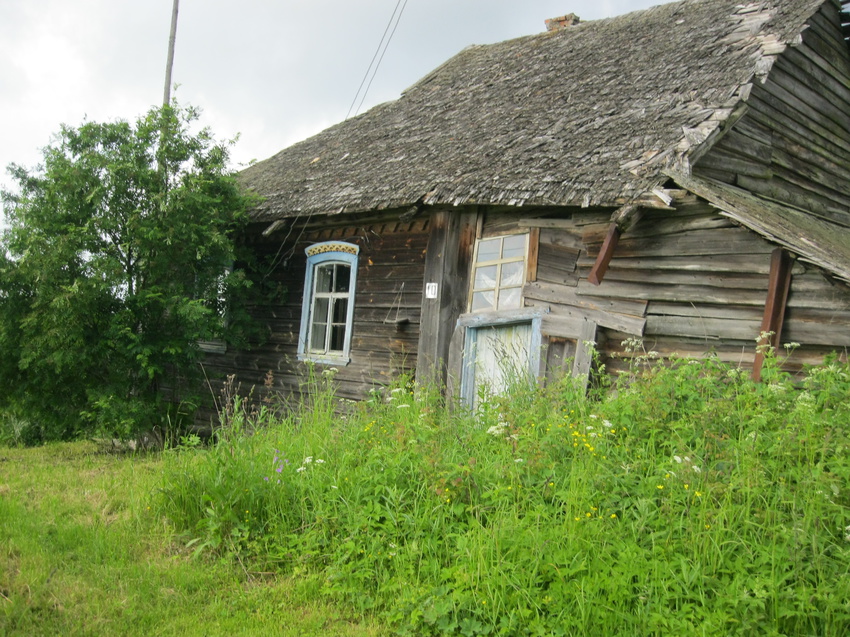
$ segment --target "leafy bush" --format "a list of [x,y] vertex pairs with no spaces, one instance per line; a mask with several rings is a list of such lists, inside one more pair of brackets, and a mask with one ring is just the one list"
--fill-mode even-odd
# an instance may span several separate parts
[[242,195],[228,167],[228,145],[215,143],[208,130],[191,131],[198,112],[175,105],[153,109],[135,122],[84,123],[78,128],[64,127],[43,153],[43,165],[31,171],[12,164],[9,169],[17,191],[2,193],[5,220],[0,249],[0,403],[12,405],[37,424],[38,439],[67,439],[96,430],[112,435],[129,435],[161,424],[168,407],[161,388],[179,386],[179,380],[195,371],[200,356],[198,342],[236,334],[240,325],[236,311],[226,323],[220,298],[239,299],[248,285],[242,272],[224,273],[235,257],[234,234],[244,223],[249,199]]
[[541,389],[518,389],[507,399],[488,400],[475,415],[442,409],[433,394],[412,394],[405,384],[335,417],[329,378],[321,378],[320,410],[306,407],[282,418],[258,414],[261,426],[249,437],[230,430],[211,448],[172,451],[158,508],[201,552],[212,550],[255,562],[258,568],[297,575],[315,590],[364,614],[379,614],[402,635],[840,634],[850,621],[850,514],[847,406],[850,402],[850,369],[834,360],[810,371],[800,387],[768,366],[765,383],[753,384],[742,371],[715,361],[680,361],[664,366],[650,362],[631,382],[603,400],[590,400],[569,378]]

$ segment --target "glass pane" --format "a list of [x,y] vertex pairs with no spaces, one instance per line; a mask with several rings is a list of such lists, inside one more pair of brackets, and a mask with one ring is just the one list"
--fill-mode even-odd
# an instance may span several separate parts
[[488,310],[493,309],[493,304],[495,297],[495,291],[488,291],[486,292],[477,292],[473,293],[472,302],[472,311]]
[[525,256],[526,235],[512,235],[504,238],[504,244],[502,252],[502,258],[505,259],[520,258]]
[[314,302],[312,320],[316,322],[328,323],[329,298],[315,298]]
[[501,310],[516,309],[521,307],[521,288],[517,287],[517,288],[500,289],[498,309]]
[[500,287],[508,287],[521,286],[524,282],[524,262],[520,261],[503,264],[501,270]]
[[331,341],[329,350],[344,351],[345,331],[345,325],[333,325],[331,328]]
[[336,277],[335,281],[334,292],[348,292],[350,287],[351,270],[350,266],[341,264],[336,264]]
[[331,322],[334,323],[340,323],[345,324],[347,316],[348,300],[347,298],[336,298],[333,303],[333,310]]
[[310,349],[325,352],[326,334],[326,324],[322,323],[312,323],[311,328]]
[[319,293],[326,293],[332,291],[333,269],[333,265],[320,265],[315,268],[314,274],[315,280],[315,290]]
[[495,288],[496,286],[497,265],[476,268],[473,289],[478,289]]
[[479,242],[477,261],[481,262],[497,260],[499,257],[501,242],[501,238],[495,238],[493,239],[484,240]]

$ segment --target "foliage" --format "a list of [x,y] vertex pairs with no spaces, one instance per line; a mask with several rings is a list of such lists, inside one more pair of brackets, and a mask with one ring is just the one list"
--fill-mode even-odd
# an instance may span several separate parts
[[[753,384],[744,371],[712,359],[702,362],[680,360],[666,366],[647,359],[628,385],[593,401],[568,379],[541,389],[516,387],[507,399],[484,402],[476,415],[445,411],[428,393],[412,394],[405,383],[340,417],[327,410],[304,409],[283,417],[255,411],[256,421],[231,430],[209,449],[177,449],[169,455],[158,509],[200,554],[230,555],[259,569],[301,577],[331,600],[342,601],[366,615],[378,613],[402,635],[512,635],[711,634],[736,635],[841,634],[850,621],[850,431],[850,367],[835,360],[809,371],[801,387],[768,360],[763,384]],[[317,377],[315,381],[328,404],[330,377]]]
[[64,126],[52,144],[43,150],[43,165],[31,171],[12,164],[9,169],[18,190],[2,193],[7,224],[0,249],[0,400],[26,413],[36,429],[30,438],[65,438],[96,429],[121,436],[160,424],[165,409],[160,388],[192,372],[199,355],[198,341],[236,337],[243,325],[237,320],[224,321],[223,295],[237,304],[248,283],[240,270],[225,275],[225,268],[235,260],[233,237],[244,221],[247,202],[227,167],[228,145],[216,143],[207,130],[192,131],[198,112],[175,105],[153,109],[135,122],[85,123],[78,128]]
[[0,595],[0,635],[7,637],[107,635],[137,636],[240,635],[274,634],[289,637],[362,636],[383,634],[372,625],[350,621],[337,609],[294,582],[265,573],[247,572],[240,565],[217,559],[195,560],[174,545],[172,536],[151,509],[150,496],[160,478],[162,455],[116,453],[87,442],[50,444],[28,449],[0,449]]

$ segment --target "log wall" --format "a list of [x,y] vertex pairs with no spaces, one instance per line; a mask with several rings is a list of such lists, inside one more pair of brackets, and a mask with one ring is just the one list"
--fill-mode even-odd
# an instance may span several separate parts
[[[260,400],[266,393],[265,376],[271,370],[274,380],[272,391],[288,397],[298,397],[305,388],[309,366],[296,358],[301,316],[306,261],[305,248],[314,243],[331,240],[346,241],[360,246],[349,365],[336,365],[337,395],[342,398],[364,399],[372,387],[387,384],[401,372],[415,369],[419,331],[425,254],[429,230],[429,219],[425,217],[402,223],[397,213],[388,213],[357,223],[325,218],[317,222],[299,219],[283,224],[266,238],[260,232],[265,226],[252,229],[250,246],[261,262],[274,264],[262,285],[280,291],[277,301],[249,308],[250,313],[266,330],[267,336],[245,351],[230,349],[223,354],[208,354],[205,363],[206,371],[216,389],[227,374],[235,374],[244,392],[254,387],[254,398]],[[316,364],[315,368],[318,373],[331,366]]]
[[850,193],[846,186],[850,181],[850,59],[837,14],[840,7],[828,1],[814,17],[803,34],[801,45],[788,47],[777,59],[765,83],[755,82],[748,100],[746,113],[693,168],[695,174],[738,186],[751,192],[807,211],[821,218],[850,228]]
[[[620,239],[604,279],[598,287],[586,280],[610,224],[610,211],[592,212],[577,209],[570,212],[529,211],[515,220],[514,229],[540,227],[537,280],[525,285],[525,305],[549,310],[543,322],[544,342],[551,341],[557,358],[572,351],[562,340],[574,334],[575,321],[585,319],[597,323],[598,348],[608,369],[615,372],[626,370],[634,353],[628,351],[627,339],[641,338],[647,351],[698,358],[713,354],[728,362],[751,368],[767,296],[771,254],[776,246],[720,214],[716,208],[692,196],[683,196],[673,210],[648,210]],[[800,343],[784,366],[791,371],[821,361],[827,353],[837,350],[845,356],[850,344],[850,287],[830,279],[817,268],[795,262],[781,343]],[[504,219],[495,224],[484,223],[485,235],[490,227],[510,228]]]

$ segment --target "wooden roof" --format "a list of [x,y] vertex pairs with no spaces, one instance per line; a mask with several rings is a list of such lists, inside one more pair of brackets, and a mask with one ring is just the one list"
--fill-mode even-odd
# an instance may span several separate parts
[[266,198],[252,213],[257,221],[307,214],[329,214],[401,207],[413,204],[578,205],[621,205],[665,182],[664,169],[681,170],[703,150],[748,92],[750,83],[768,73],[775,56],[798,39],[806,21],[825,0],[764,0],[745,5],[739,0],[685,0],[609,19],[586,22],[555,32],[547,32],[490,45],[469,47],[409,88],[398,100],[380,105],[358,117],[342,122],[243,171],[241,181]]

